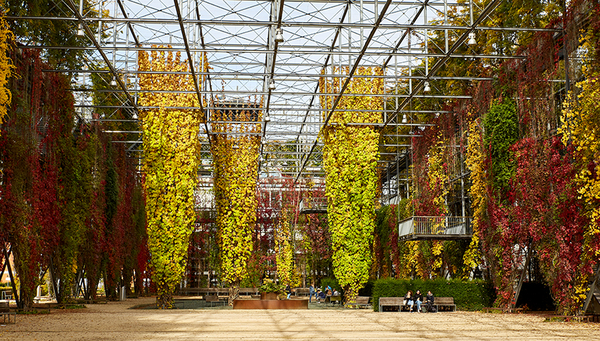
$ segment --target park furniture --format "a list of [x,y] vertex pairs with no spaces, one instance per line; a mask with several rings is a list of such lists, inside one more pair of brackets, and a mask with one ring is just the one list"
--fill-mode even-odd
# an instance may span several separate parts
[[14,322],[12,323],[16,323],[16,312],[10,310],[9,302],[0,302],[0,314],[1,316],[2,314],[4,323],[6,323],[6,319],[8,316],[8,321],[10,324],[11,320],[11,315],[14,316]]
[[369,296],[359,296],[354,300],[346,303],[345,306],[347,308],[370,308],[372,307],[370,303],[369,304],[370,298]]
[[[379,297],[379,312],[387,311],[385,309],[386,307],[393,308],[397,307],[399,309],[396,311],[408,311],[409,309],[408,305],[404,304],[404,297]],[[435,307],[437,311],[455,311],[456,307],[453,297],[435,297],[433,307]]]

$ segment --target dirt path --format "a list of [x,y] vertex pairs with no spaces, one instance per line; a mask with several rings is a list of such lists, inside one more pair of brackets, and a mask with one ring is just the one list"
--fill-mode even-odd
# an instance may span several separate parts
[[600,323],[575,323],[543,322],[543,318],[531,315],[508,315],[465,312],[428,314],[390,313],[377,313],[366,310],[324,310],[320,309],[298,310],[231,310],[227,309],[201,310],[178,310],[164,311],[144,309],[127,309],[131,306],[153,302],[153,298],[144,298],[106,304],[90,305],[86,308],[63,311],[53,310],[51,314],[35,315],[18,315],[16,324],[0,325],[0,340],[226,340],[423,340],[496,340],[500,341],[517,340],[598,340],[600,336]]

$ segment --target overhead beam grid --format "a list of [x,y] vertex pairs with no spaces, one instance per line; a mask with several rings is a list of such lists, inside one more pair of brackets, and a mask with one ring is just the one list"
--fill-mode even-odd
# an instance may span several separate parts
[[[381,129],[388,138],[381,143],[381,160],[392,163],[406,157],[411,141],[427,123],[418,118],[424,115],[444,115],[451,112],[442,109],[448,101],[469,100],[469,95],[451,95],[438,91],[426,91],[430,83],[459,82],[467,87],[473,82],[491,79],[485,77],[464,75],[446,76],[437,74],[448,62],[455,58],[492,63],[511,58],[525,58],[519,55],[481,54],[482,49],[471,48],[471,37],[486,31],[552,31],[535,27],[490,27],[486,20],[493,17],[500,0],[490,0],[485,8],[480,8],[472,1],[426,0],[419,1],[375,0],[90,0],[91,8],[83,9],[79,0],[63,0],[72,11],[59,17],[23,17],[7,13],[8,20],[61,20],[82,28],[88,46],[53,46],[24,42],[20,48],[86,50],[91,54],[82,69],[58,70],[76,75],[77,86],[73,86],[77,110],[88,112],[124,109],[130,115],[118,121],[113,117],[88,115],[88,120],[112,122],[113,128],[106,130],[120,143],[125,143],[131,152],[140,152],[143,135],[140,128],[127,131],[113,126],[122,121],[134,122],[140,110],[149,109],[137,105],[137,99],[142,92],[138,84],[140,72],[137,67],[137,52],[159,46],[163,50],[179,51],[189,64],[189,73],[194,81],[194,93],[199,99],[199,109],[205,117],[200,136],[204,146],[202,158],[211,157],[208,146],[211,142],[211,112],[217,108],[219,102],[235,101],[262,102],[261,140],[259,178],[272,174],[284,174],[301,182],[306,178],[322,176],[322,129],[327,126],[341,99],[359,67],[379,67],[383,69],[384,90]],[[94,91],[89,75],[96,74],[111,75],[115,85],[103,90],[118,98],[121,105],[88,100]],[[328,94],[335,98],[331,109],[322,109],[319,102],[319,80],[321,76],[341,84],[341,93]],[[449,20],[449,13],[468,13],[463,21]],[[349,74],[333,74],[334,67],[348,67]],[[98,17],[86,15],[91,12],[105,14]],[[205,59],[211,67],[207,70],[202,66]],[[210,168],[208,160],[202,171]],[[415,101],[421,104],[416,110]]]

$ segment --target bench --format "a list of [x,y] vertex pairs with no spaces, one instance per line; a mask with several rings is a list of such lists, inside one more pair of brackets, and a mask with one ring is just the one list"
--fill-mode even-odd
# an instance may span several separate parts
[[12,323],[16,323],[16,312],[14,311],[10,312],[9,302],[0,302],[0,314],[1,316],[2,314],[4,323],[6,323],[6,318],[8,315],[8,321],[10,324],[11,320],[11,315],[15,316],[14,317],[14,322]]
[[371,304],[369,302],[371,297],[367,296],[358,296],[354,301],[350,301],[345,304],[346,309],[347,308],[371,308]]
[[456,311],[456,306],[454,303],[454,298],[452,297],[435,297],[433,306],[438,310],[436,311]]
[[[394,308],[397,307],[398,309],[397,311],[401,311],[405,310],[408,311],[409,307],[409,306],[404,304],[404,297],[380,297],[379,300],[379,312],[387,311],[383,308],[388,307]],[[389,310],[391,311],[395,311],[396,310]]]
[[260,295],[260,293],[259,289],[255,288],[240,288],[239,293],[240,296],[244,295],[245,296]]
[[218,295],[213,294],[209,294],[204,297],[206,302],[211,304],[209,305],[212,307],[214,303],[218,304],[227,302],[223,301],[220,300]]
[[296,289],[292,291],[294,291],[296,296],[309,296],[310,292],[310,289],[308,288],[296,288]]
[[[387,311],[383,308],[388,307],[396,307],[399,309],[396,311],[409,311],[409,306],[404,304],[404,297],[379,297],[379,312]],[[435,307],[437,311],[455,311],[456,307],[453,297],[435,297],[433,307]],[[423,303],[421,307],[423,311],[425,308],[425,303]]]
[[342,300],[340,295],[337,295],[333,296],[328,296],[326,300],[326,304],[327,303],[327,299],[332,305],[336,304],[336,303],[341,305]]

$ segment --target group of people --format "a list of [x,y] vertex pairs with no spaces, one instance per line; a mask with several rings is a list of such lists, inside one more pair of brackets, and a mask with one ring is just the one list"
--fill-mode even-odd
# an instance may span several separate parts
[[423,296],[420,291],[421,290],[416,290],[416,292],[413,296],[412,290],[409,290],[404,298],[404,305],[409,306],[409,312],[435,312],[434,301],[434,296],[431,291],[428,291],[424,301]]
[[309,288],[309,302],[312,302],[312,297],[314,296],[317,303],[319,303],[326,300],[327,297],[334,296],[339,296],[340,294],[337,290],[333,289],[329,286],[327,286],[323,291],[319,288],[315,289],[313,285],[312,284]]

